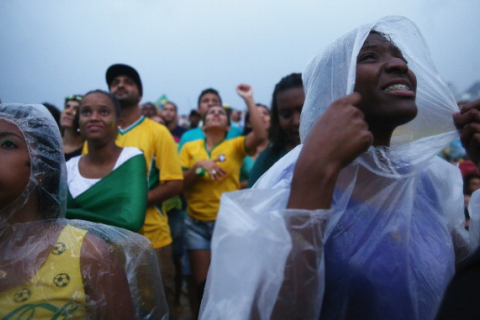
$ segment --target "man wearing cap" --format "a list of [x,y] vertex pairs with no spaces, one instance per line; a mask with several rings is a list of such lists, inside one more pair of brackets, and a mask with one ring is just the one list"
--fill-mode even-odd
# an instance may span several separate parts
[[199,112],[195,109],[192,109],[188,117],[188,121],[190,122],[190,129],[192,129],[197,128],[201,120],[201,116]]
[[123,64],[114,64],[107,69],[106,79],[110,92],[119,100],[121,107],[121,125],[118,129],[117,144],[122,147],[136,147],[143,151],[146,159],[149,188],[148,197],[148,206],[144,226],[140,232],[151,241],[157,255],[163,280],[167,301],[171,314],[173,310],[174,285],[173,281],[175,274],[172,252],[172,240],[166,214],[161,209],[163,201],[181,193],[183,188],[183,175],[178,154],[176,148],[176,143],[167,128],[141,115],[139,103],[142,97],[142,84],[139,75],[135,69]]

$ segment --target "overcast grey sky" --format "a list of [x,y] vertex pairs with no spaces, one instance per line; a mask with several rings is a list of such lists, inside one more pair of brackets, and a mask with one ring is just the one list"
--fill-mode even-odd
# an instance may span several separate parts
[[2,0],[0,4],[0,98],[5,102],[39,103],[45,101],[53,103],[62,110],[64,96],[72,94],[82,94],[92,89],[106,89],[105,72],[108,66],[114,63],[127,63],[139,71],[144,87],[143,102],[156,99],[164,93],[179,105],[181,112],[186,113],[196,106],[197,96],[203,88],[212,87],[219,89],[225,103],[241,109],[245,108],[233,90],[241,82],[252,84],[257,102],[269,104],[274,85],[285,75],[294,72],[302,72],[308,60],[338,37],[358,26],[375,20],[386,15],[403,15],[414,21],[420,28],[430,47],[434,62],[445,81],[454,83],[459,91],[463,91],[474,82],[480,80],[480,18],[480,0],[474,0],[327,0],[246,0],[242,1],[214,0],[83,0]]

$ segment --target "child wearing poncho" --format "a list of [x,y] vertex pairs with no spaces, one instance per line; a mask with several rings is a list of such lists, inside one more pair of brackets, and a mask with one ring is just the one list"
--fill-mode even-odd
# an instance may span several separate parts
[[168,315],[160,277],[154,272],[158,269],[154,253],[148,240],[142,236],[123,229],[84,221],[64,219],[66,198],[66,172],[62,144],[58,127],[43,105],[0,104],[0,319],[26,318],[39,319],[65,318],[76,319],[166,319]]

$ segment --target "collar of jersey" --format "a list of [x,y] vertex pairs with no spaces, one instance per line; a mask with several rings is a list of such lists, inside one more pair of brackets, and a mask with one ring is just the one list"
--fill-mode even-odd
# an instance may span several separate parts
[[122,135],[128,132],[143,122],[145,118],[146,117],[142,116],[140,118],[128,127],[124,129],[118,128],[117,131],[120,135]]
[[210,151],[208,151],[207,145],[206,138],[204,138],[204,146],[205,150],[207,153],[209,157],[210,158],[211,158],[211,154],[216,147],[224,141],[226,140],[224,139],[223,139],[218,142],[214,145]]

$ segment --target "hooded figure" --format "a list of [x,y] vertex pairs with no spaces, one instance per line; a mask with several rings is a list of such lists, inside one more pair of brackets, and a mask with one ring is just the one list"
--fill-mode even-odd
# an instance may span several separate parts
[[149,241],[142,236],[123,229],[77,220],[64,220],[66,200],[66,174],[62,143],[57,125],[43,105],[0,104],[0,319],[26,318],[45,319],[61,318],[84,319],[163,319],[168,317],[161,279],[158,274],[157,262]]
[[[212,261],[202,306],[201,319],[433,319],[445,289],[455,271],[455,264],[467,256],[475,244],[464,229],[462,182],[459,170],[436,156],[457,135],[451,115],[458,110],[455,100],[433,66],[426,43],[415,25],[406,18],[392,16],[358,28],[337,40],[309,63],[304,74],[305,101],[300,126],[302,144],[281,159],[258,181],[253,190],[229,193],[223,196],[212,244]],[[296,168],[297,159],[309,148],[313,155],[328,152],[325,147],[313,151],[309,142],[318,138],[308,134],[321,132],[320,121],[329,114],[329,121],[341,121],[334,117],[340,99],[352,100],[356,110],[360,109],[373,139],[373,146],[368,146],[344,164],[336,179],[328,209],[309,210],[289,209],[295,180],[294,172],[316,172],[314,167]],[[363,69],[375,67],[382,58],[375,55],[378,46],[388,47],[388,61],[383,65],[369,88]],[[403,122],[387,135],[379,134],[395,114],[410,112]],[[313,185],[305,192],[320,198],[324,194],[323,184]],[[416,108],[404,111],[405,100]],[[366,43],[373,31],[378,40]],[[375,101],[374,97],[382,103],[365,105],[365,101]],[[382,84],[385,74],[394,80]],[[238,279],[247,269],[249,275]],[[389,102],[396,110],[388,110]],[[342,141],[346,149],[349,141]]]

